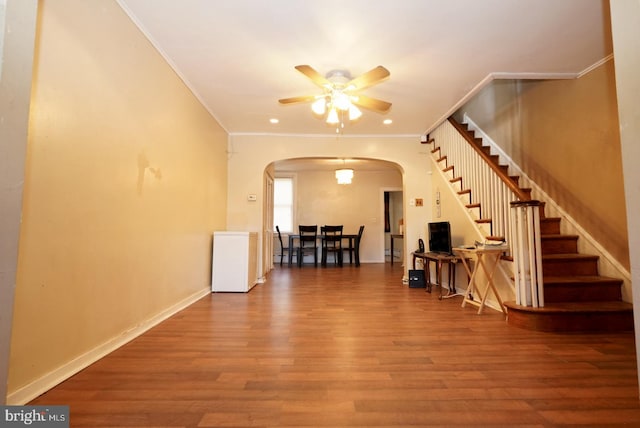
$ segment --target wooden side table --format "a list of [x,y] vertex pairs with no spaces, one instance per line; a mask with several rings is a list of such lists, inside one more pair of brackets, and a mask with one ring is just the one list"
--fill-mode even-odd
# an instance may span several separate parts
[[[506,310],[493,280],[496,271],[502,254],[509,249],[505,246],[483,246],[485,247],[469,248],[458,247],[453,249],[454,253],[460,256],[464,267],[469,276],[469,283],[463,299],[462,308],[468,303],[479,307],[478,314],[481,314],[486,303],[488,292],[491,290],[494,294],[500,306],[500,310],[506,315]],[[487,283],[482,290],[477,283],[477,274],[481,268],[487,278]],[[475,258],[474,268],[471,270],[467,261],[471,257]],[[480,296],[480,301],[474,300],[473,295],[474,291]]]

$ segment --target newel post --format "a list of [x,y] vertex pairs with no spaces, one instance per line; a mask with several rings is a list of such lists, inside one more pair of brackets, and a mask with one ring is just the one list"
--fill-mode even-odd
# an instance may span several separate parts
[[540,228],[540,201],[534,200],[511,202],[511,223],[514,241],[512,248],[514,265],[516,304],[523,306],[544,307],[544,299],[542,265],[541,235]]

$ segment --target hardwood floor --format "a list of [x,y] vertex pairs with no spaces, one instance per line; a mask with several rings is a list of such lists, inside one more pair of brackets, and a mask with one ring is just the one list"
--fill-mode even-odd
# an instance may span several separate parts
[[558,334],[531,331],[508,325],[500,313],[488,309],[480,316],[473,306],[461,308],[460,297],[439,301],[437,289],[431,294],[401,284],[402,265],[386,263],[339,267],[276,268],[265,282],[246,294],[216,293],[203,299],[30,403],[35,404],[68,404],[71,410],[71,427],[152,427],[295,426],[340,427],[473,426],[546,427],[568,425],[599,427],[614,426],[640,426],[640,410],[634,341],[632,333],[600,334]]

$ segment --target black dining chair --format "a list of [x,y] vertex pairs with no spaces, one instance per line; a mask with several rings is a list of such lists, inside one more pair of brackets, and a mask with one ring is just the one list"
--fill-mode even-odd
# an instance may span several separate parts
[[344,247],[342,251],[348,251],[349,255],[349,263],[352,264],[352,260],[355,260],[356,267],[360,266],[360,256],[359,249],[365,225],[361,225],[357,237],[353,241],[351,240],[349,241],[349,245]]
[[275,226],[276,229],[280,245],[280,266],[284,265],[283,264],[283,259],[286,251],[287,255],[288,253],[289,249],[288,247],[284,247],[281,233],[278,225]]
[[296,255],[299,268],[302,266],[304,255],[313,253],[314,258],[314,266],[317,266],[317,251],[318,247],[317,242],[318,234],[317,236],[318,229],[317,225],[299,225],[299,234],[298,245],[296,249]]
[[343,259],[342,255],[343,251],[342,243],[343,225],[326,225],[321,227],[322,243],[322,256],[321,263],[324,268],[327,264],[328,253],[332,253],[334,256],[334,264],[338,264],[339,266],[343,266]]

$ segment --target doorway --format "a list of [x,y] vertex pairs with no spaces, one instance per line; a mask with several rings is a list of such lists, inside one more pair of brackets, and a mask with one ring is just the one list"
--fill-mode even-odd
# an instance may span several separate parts
[[383,208],[384,206],[383,220],[385,241],[384,252],[384,258],[385,262],[395,260],[402,260],[403,249],[404,245],[393,245],[393,254],[391,254],[391,235],[403,235],[404,230],[403,223],[404,216],[403,211],[403,191],[400,189],[385,189],[383,192]]

